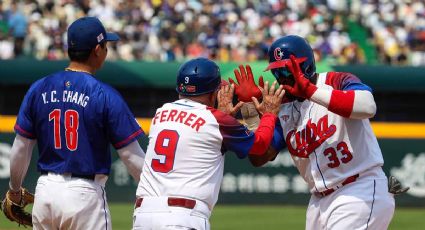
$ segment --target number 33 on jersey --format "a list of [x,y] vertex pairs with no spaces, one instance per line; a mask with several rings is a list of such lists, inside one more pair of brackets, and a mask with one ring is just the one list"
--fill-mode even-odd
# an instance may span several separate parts
[[[333,187],[344,179],[370,168],[382,165],[383,161],[382,155],[376,139],[370,126],[368,119],[348,119],[331,112],[324,106],[306,100],[302,102],[296,101],[283,104],[279,113],[279,117],[283,131],[282,141],[286,143],[287,148],[294,160],[295,164],[313,192],[326,190]],[[317,82],[318,87],[325,89],[332,89],[332,85],[325,80],[329,79],[325,73],[319,75]]]

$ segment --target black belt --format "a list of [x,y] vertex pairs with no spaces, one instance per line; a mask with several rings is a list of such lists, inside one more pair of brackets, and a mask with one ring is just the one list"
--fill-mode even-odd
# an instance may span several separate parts
[[[71,177],[74,178],[80,178],[82,179],[93,180],[94,182],[95,178],[95,174],[87,175],[83,175],[79,174],[71,173]],[[41,171],[42,176],[43,175],[47,175],[48,173],[48,171]]]

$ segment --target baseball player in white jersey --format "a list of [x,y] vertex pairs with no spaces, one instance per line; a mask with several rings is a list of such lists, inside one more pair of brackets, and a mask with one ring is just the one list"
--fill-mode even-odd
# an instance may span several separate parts
[[[395,206],[393,195],[388,192],[387,178],[382,169],[384,161],[376,138],[373,133],[368,119],[375,115],[376,107],[371,88],[361,82],[358,78],[351,74],[338,72],[316,73],[313,52],[306,40],[298,36],[290,35],[276,40],[269,49],[269,67],[265,70],[270,70],[287,92],[282,103],[278,117],[282,130],[280,139],[282,143],[280,147],[272,146],[264,156],[250,156],[251,162],[256,166],[261,166],[269,160],[273,160],[278,152],[286,146],[291,154],[295,165],[308,185],[312,194],[307,212],[306,229],[387,229],[393,215]],[[235,88],[247,87],[241,84]],[[237,94],[245,91],[238,89]]]
[[[256,105],[263,115],[256,133],[251,132],[234,118],[229,115],[240,107],[241,103],[234,107],[231,103],[233,96],[233,85],[222,86],[220,91],[221,78],[218,66],[213,62],[204,58],[196,58],[185,63],[180,67],[177,77],[177,90],[180,99],[171,103],[167,103],[157,110],[155,116],[152,120],[149,136],[149,143],[146,155],[145,162],[136,194],[133,229],[141,230],[160,229],[210,229],[209,218],[218,197],[219,190],[223,177],[224,153],[228,150],[235,152],[239,158],[264,153],[272,141],[278,111],[284,92],[281,87],[274,91],[275,82],[269,90],[266,83],[263,93],[263,102]],[[216,99],[218,93],[218,109],[213,109]]]

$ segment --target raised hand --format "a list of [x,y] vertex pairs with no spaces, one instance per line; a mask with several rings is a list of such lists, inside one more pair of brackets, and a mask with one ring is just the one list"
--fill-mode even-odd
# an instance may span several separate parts
[[295,83],[293,86],[285,85],[283,85],[283,89],[292,95],[296,96],[301,98],[310,99],[311,97],[317,89],[317,87],[306,78],[302,72],[298,63],[295,56],[291,55],[290,58],[291,63],[287,66],[288,70],[292,73],[293,77],[294,77]]
[[227,114],[232,115],[230,116],[235,116],[236,114],[240,109],[244,103],[245,102],[239,101],[234,107],[232,100],[233,100],[234,90],[235,87],[234,84],[229,84],[225,85],[222,85],[221,88],[218,93],[217,97],[218,105],[218,109]]
[[281,84],[277,90],[275,90],[276,84],[277,86],[277,81],[274,81],[271,87],[269,89],[269,85],[267,81],[264,85],[264,88],[260,87],[259,88],[262,93],[262,97],[263,99],[261,103],[260,104],[256,97],[252,97],[252,101],[253,101],[256,108],[260,114],[268,113],[272,113],[276,115],[278,114],[280,107],[282,99],[285,93],[285,90],[283,90],[283,86]]
[[[238,84],[233,81],[233,79],[229,78],[230,83],[235,85],[235,92],[238,97],[239,101],[248,102],[252,101],[251,99],[252,97],[261,98],[262,94],[260,90],[255,83],[251,68],[249,65],[246,65],[246,69],[243,65],[239,65],[239,70],[235,68],[234,73]],[[260,76],[259,81],[259,85],[260,87],[264,87],[264,83],[263,78],[264,77]]]

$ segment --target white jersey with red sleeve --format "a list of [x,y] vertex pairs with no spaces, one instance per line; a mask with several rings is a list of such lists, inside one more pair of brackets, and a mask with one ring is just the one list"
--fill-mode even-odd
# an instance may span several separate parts
[[[282,105],[278,116],[283,130],[283,138],[298,170],[309,186],[312,192],[321,192],[334,187],[341,183],[347,178],[365,171],[374,167],[383,165],[383,157],[376,138],[372,130],[368,119],[351,119],[343,117],[332,112],[323,106],[307,100],[301,102],[296,100]],[[369,87],[361,82],[357,77],[349,73],[337,72],[319,73],[316,85],[318,88],[335,90],[365,90],[372,91]],[[304,152],[311,153],[308,158],[301,158],[294,156],[299,152]]]
[[[182,99],[171,103],[167,103],[157,110],[155,116],[152,120],[149,136],[149,144],[147,149],[144,167],[136,193],[136,197],[180,197],[198,200],[206,203],[211,210],[216,203],[223,176],[224,158],[224,152],[228,150],[235,152],[239,158],[244,158],[255,148],[256,136],[234,118],[215,109],[188,99]],[[270,123],[274,124],[275,120]]]

